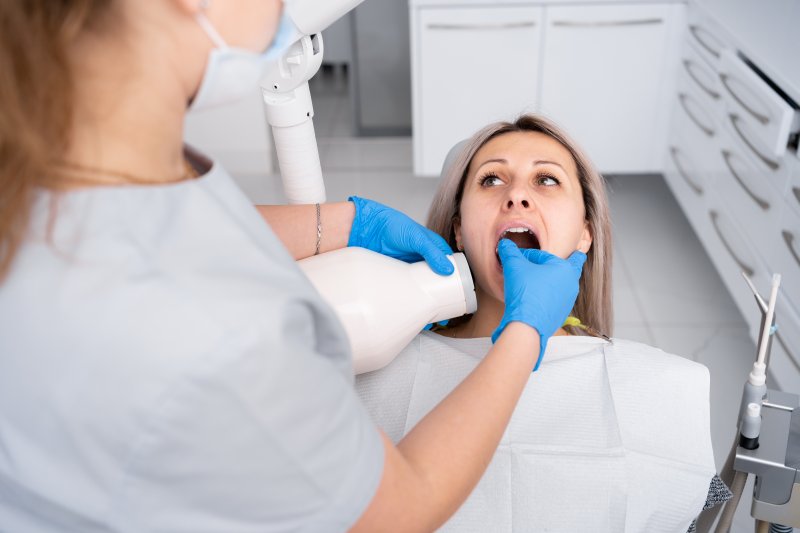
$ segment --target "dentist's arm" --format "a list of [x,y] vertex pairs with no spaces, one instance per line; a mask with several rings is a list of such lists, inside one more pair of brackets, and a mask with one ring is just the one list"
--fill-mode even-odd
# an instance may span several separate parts
[[493,336],[495,343],[489,353],[469,376],[418,424],[395,448],[384,434],[385,459],[383,476],[376,495],[352,531],[357,532],[392,531],[416,532],[435,530],[456,511],[479,480],[489,463],[532,371],[538,362],[546,340],[563,322],[572,308],[578,293],[578,283],[586,255],[576,252],[566,260],[538,250],[520,250],[511,241],[502,240],[499,247],[504,276],[505,313],[500,326]]
[[[320,215],[322,234],[320,245],[320,254],[348,246],[359,246],[407,262],[414,262],[424,259],[437,274],[450,275],[454,269],[446,256],[453,253],[446,241],[439,235],[422,226],[404,214],[380,203],[352,196],[348,202],[321,204]],[[317,221],[315,205],[256,206],[256,208],[297,261],[314,255],[317,239]]]
[[383,435],[385,455],[383,476],[376,494],[365,512],[353,528],[351,532],[428,532],[437,529],[458,509],[478,482],[494,453],[538,357],[539,337],[537,331],[521,322],[510,323],[489,353],[472,373],[410,432],[396,447]]
[[[258,205],[256,208],[294,258],[298,260],[314,255],[317,237],[317,230],[316,207],[312,204],[307,205]],[[320,245],[320,254],[347,246],[351,228],[353,224],[355,213],[354,203],[347,202],[327,203],[320,205],[323,233]]]

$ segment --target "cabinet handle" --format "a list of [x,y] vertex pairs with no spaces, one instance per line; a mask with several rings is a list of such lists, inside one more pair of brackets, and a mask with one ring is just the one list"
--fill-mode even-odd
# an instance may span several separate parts
[[711,98],[715,100],[719,99],[721,95],[717,92],[706,86],[697,76],[692,69],[696,64],[696,63],[688,59],[684,59],[683,64],[688,74],[702,90],[708,94]]
[[800,187],[794,187],[793,186],[792,191],[799,204],[800,202]]
[[737,173],[733,167],[730,160],[733,155],[732,153],[726,150],[722,150],[722,155],[728,169],[735,180],[747,194],[762,210],[767,211],[770,209],[770,203],[755,195],[747,186],[742,179]]
[[787,344],[783,340],[780,332],[779,331],[775,333],[775,338],[776,338],[786,354],[789,358],[790,361],[800,373],[800,364],[797,359],[795,355],[791,352]]
[[787,247],[792,255],[798,266],[800,266],[800,256],[794,247],[794,236],[791,232],[786,230],[782,230],[782,235],[785,243]]
[[670,153],[679,175],[680,175],[693,191],[698,195],[703,195],[703,191],[702,187],[696,184],[689,176],[685,171],[681,165],[677,157],[679,150],[677,147],[671,146],[670,149]]
[[604,21],[566,21],[562,20],[553,22],[553,26],[564,27],[580,27],[584,28],[603,27],[637,26],[642,25],[651,25],[664,23],[662,18],[649,18],[647,19],[626,20]]
[[690,98],[687,94],[683,93],[679,93],[679,100],[684,110],[689,117],[696,126],[704,132],[707,136],[712,137],[714,136],[714,130],[708,127],[703,125],[701,121],[697,119],[695,115],[692,113],[687,104],[687,102]]
[[517,29],[534,27],[537,23],[534,21],[522,21],[524,22],[498,23],[493,24],[489,23],[483,24],[456,24],[436,23],[428,24],[426,28],[433,30],[490,30],[513,29]]
[[740,117],[733,114],[729,114],[729,117],[736,132],[742,140],[754,154],[772,170],[775,171],[780,167],[779,163],[763,155],[759,151],[743,133],[739,125]]
[[764,125],[768,124],[771,118],[754,110],[753,108],[743,101],[741,97],[734,91],[729,82],[731,78],[729,75],[722,73],[719,76],[724,86],[728,92],[734,99],[738,103],[757,120]]
[[700,35],[701,32],[707,31],[696,25],[690,25],[689,28],[690,31],[698,42],[700,43],[702,47],[716,58],[719,59],[720,57],[720,51],[716,50],[704,40]]
[[718,219],[719,215],[715,210],[711,210],[709,213],[714,228],[724,247],[739,267],[747,276],[752,277],[754,274],[754,270],[748,266],[738,258],[729,244],[724,237],[718,225]]

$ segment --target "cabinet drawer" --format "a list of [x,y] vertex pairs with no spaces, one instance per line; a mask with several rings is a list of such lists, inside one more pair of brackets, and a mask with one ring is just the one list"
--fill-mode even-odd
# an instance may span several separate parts
[[731,136],[743,155],[749,158],[753,165],[765,175],[774,188],[782,193],[785,189],[789,178],[791,162],[788,153],[777,156],[773,154],[767,154],[767,148],[753,129],[751,123],[743,120],[740,114],[732,113],[727,110],[723,120],[724,128]]
[[698,132],[702,133],[704,137],[711,139],[716,138],[720,132],[721,122],[718,117],[713,111],[713,107],[708,104],[708,99],[688,80],[688,76],[681,76],[678,81],[678,89],[676,94],[677,116],[676,120],[686,119],[687,123],[690,127]]
[[800,215],[789,209],[784,209],[778,227],[774,229],[772,237],[778,241],[776,246],[772,248],[769,260],[772,271],[782,274],[782,282],[781,286],[787,299],[796,307],[800,307]]
[[729,37],[725,31],[698,9],[696,5],[690,4],[688,17],[687,40],[705,60],[710,65],[716,69],[725,50],[731,47]]
[[780,213],[784,203],[781,195],[769,180],[769,176],[764,174],[734,140],[724,128],[719,139],[719,148],[716,154],[720,162],[715,188],[720,196],[726,203],[731,213],[735,213],[744,232],[762,257],[766,256],[774,245],[773,235],[780,221]]
[[768,295],[771,279],[771,272],[762,262],[754,249],[722,203],[715,199],[710,199],[711,207],[705,212],[710,230],[700,237],[706,250],[751,330],[760,324],[761,314],[741,274],[743,272],[748,275],[760,293]]
[[794,211],[800,216],[800,152],[799,152],[788,157],[789,164],[788,165],[790,177],[790,181],[786,197],[786,201],[790,209]]
[[770,356],[769,365],[770,374],[777,383],[767,385],[771,387],[776,386],[783,391],[795,393],[800,393],[800,318],[797,313],[786,300],[783,294],[779,294],[776,309],[776,322],[778,329],[773,339]]
[[726,50],[720,55],[719,76],[723,89],[722,94],[729,114],[739,117],[741,122],[746,124],[754,139],[766,150],[765,156],[781,156],[785,154],[790,134],[800,129],[800,115],[795,105],[783,97],[764,80],[741,58],[731,50]]
[[694,87],[699,92],[707,97],[712,106],[722,108],[722,100],[720,80],[715,70],[710,67],[701,57],[697,51],[688,42],[683,45],[681,53],[679,75],[687,79],[690,85]]

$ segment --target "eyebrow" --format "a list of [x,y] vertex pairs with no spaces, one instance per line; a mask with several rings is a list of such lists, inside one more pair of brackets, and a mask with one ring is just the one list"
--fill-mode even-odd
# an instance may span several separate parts
[[[566,172],[566,169],[562,165],[557,162],[548,160],[535,160],[532,162],[532,166],[544,164],[549,164],[557,166]],[[491,163],[497,163],[508,164],[508,160],[501,158],[492,158],[494,159],[489,159],[480,164],[476,169],[476,171],[486,164]]]

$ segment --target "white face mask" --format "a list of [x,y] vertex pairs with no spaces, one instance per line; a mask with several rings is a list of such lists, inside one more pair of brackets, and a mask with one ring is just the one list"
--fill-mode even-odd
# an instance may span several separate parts
[[197,21],[215,45],[214,49],[210,52],[207,66],[197,94],[189,106],[190,112],[210,108],[224,104],[234,102],[253,93],[257,88],[267,66],[278,60],[301,35],[284,10],[275,35],[269,47],[260,54],[247,50],[228,46],[203,12],[196,15]]

